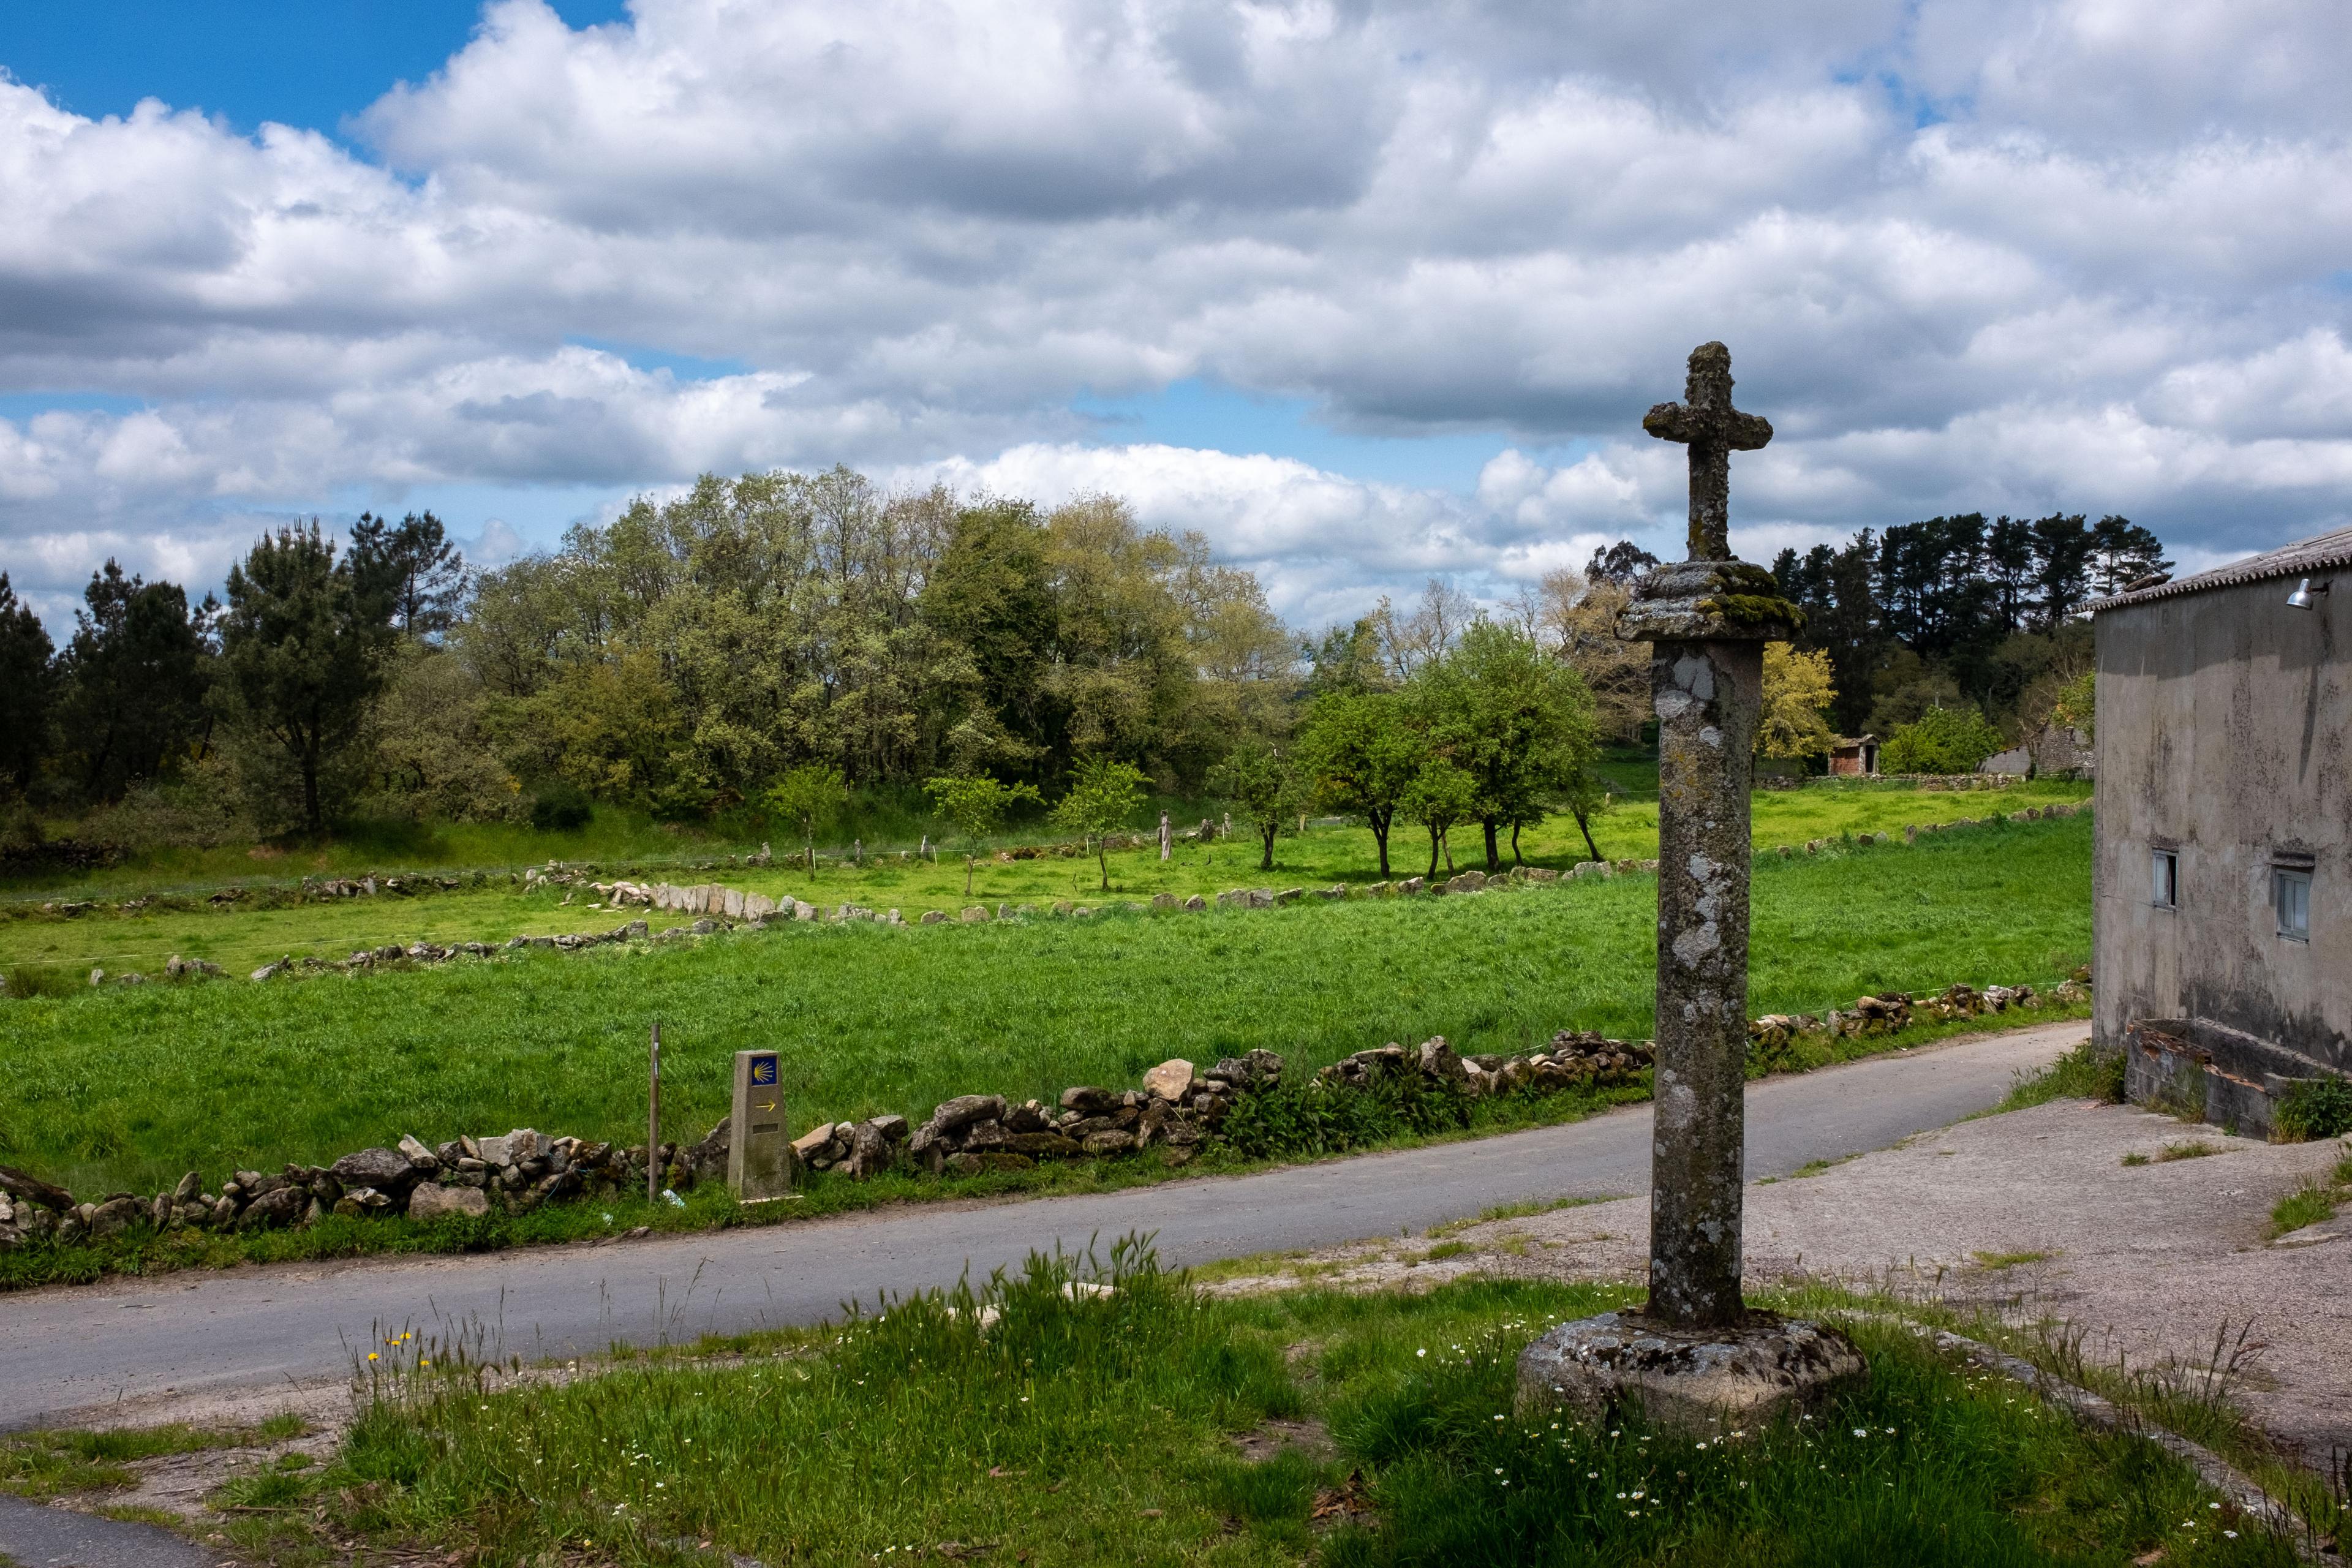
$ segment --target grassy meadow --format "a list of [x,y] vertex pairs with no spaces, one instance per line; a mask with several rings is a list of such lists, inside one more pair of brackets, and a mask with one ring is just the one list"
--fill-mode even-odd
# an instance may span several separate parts
[[[444,829],[445,839],[418,839],[433,852],[358,858],[343,845],[257,860],[203,862],[214,883],[189,879],[194,866],[151,866],[141,878],[118,870],[0,900],[0,969],[18,989],[82,986],[91,968],[154,974],[171,955],[214,961],[238,976],[285,955],[341,959],[358,948],[424,941],[441,944],[607,928],[627,917],[598,908],[586,889],[526,890],[502,870],[488,885],[457,891],[279,904],[262,898],[216,907],[168,902],[130,914],[101,908],[68,917],[42,911],[43,902],[202,893],[211,885],[263,886],[291,872],[333,876],[540,863],[551,858],[661,869],[665,858],[644,854],[662,835],[614,816],[568,835],[496,826]],[[676,872],[677,880],[709,880],[827,906],[845,902],[900,910],[906,918],[966,905],[1210,894],[1236,886],[1364,885],[1380,878],[1372,837],[1362,827],[1328,826],[1277,839],[1274,870],[1260,870],[1260,846],[1245,837],[1181,847],[1163,864],[1153,847],[1109,856],[1111,894],[1104,895],[1093,858],[984,858],[973,869],[969,898],[962,858],[950,849],[933,862],[873,845],[863,868],[821,858],[814,876],[801,866]],[[2074,783],[2021,784],[2000,791],[1948,793],[1861,781],[1759,793],[1754,801],[1754,842],[1765,848],[2086,799],[2087,786]],[[1595,822],[1595,838],[1606,858],[1649,858],[1656,853],[1656,802],[1633,795]],[[1564,868],[1588,857],[1573,821],[1562,816],[1522,835],[1521,850],[1528,864]],[[1427,870],[1427,836],[1402,829],[1392,838],[1391,870],[1399,878]],[[1454,864],[1484,866],[1475,826],[1454,834]],[[707,842],[705,853],[748,847]]]
[[1302,1291],[1244,1300],[1208,1300],[1129,1247],[1109,1274],[1111,1295],[1072,1293],[1069,1263],[1034,1259],[1023,1276],[902,1301],[835,1328],[701,1346],[690,1360],[656,1354],[562,1383],[514,1385],[466,1365],[458,1347],[403,1345],[410,1363],[437,1358],[439,1371],[391,1374],[328,1466],[255,1475],[226,1489],[231,1542],[279,1561],[330,1540],[447,1553],[467,1561],[679,1564],[728,1558],[831,1564],[956,1557],[1034,1564],[1482,1565],[1895,1563],[1990,1568],[2043,1564],[2290,1564],[2297,1559],[2145,1437],[2091,1434],[2009,1382],[1940,1359],[1900,1324],[1852,1321],[1871,1371],[1815,1411],[1711,1444],[1650,1429],[1634,1415],[1612,1426],[1514,1412],[1514,1358],[1549,1323],[1633,1302],[1624,1288],[1470,1279],[1417,1295]]
[[[1144,1068],[1173,1055],[1202,1060],[1266,1046],[1307,1068],[1379,1043],[1444,1035],[1465,1051],[1525,1049],[1568,1026],[1639,1037],[1651,1030],[1655,881],[1641,876],[1454,899],[1394,900],[922,928],[846,923],[503,959],[292,981],[109,988],[0,1004],[0,1159],[82,1191],[156,1191],[184,1172],[318,1161],[411,1132],[430,1141],[519,1126],[633,1142],[642,1137],[646,1026],[663,1021],[667,1126],[697,1136],[724,1111],[731,1052],[751,1045],[780,1048],[793,1124],[894,1111],[918,1116],[956,1092],[1050,1097],[1070,1083],[1132,1084]],[[2082,817],[1993,825],[1919,841],[1757,862],[1751,1010],[1816,1011],[1869,990],[2055,980],[2088,958],[2091,824]]]

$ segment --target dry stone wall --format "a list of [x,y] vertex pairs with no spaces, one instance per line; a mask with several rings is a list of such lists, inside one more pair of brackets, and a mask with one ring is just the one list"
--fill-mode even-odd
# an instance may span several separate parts
[[[194,1170],[152,1197],[120,1192],[87,1200],[23,1172],[0,1165],[0,1251],[33,1243],[103,1239],[130,1229],[245,1231],[308,1226],[328,1215],[436,1219],[529,1212],[549,1203],[604,1200],[646,1189],[649,1160],[672,1194],[726,1174],[731,1121],[724,1118],[698,1143],[630,1147],[523,1129],[495,1136],[465,1135],[433,1147],[404,1135],[394,1147],[357,1150],[323,1167],[289,1163],[274,1173],[236,1170],[213,1190]],[[1119,1158],[1159,1146],[1163,1164],[1182,1165],[1220,1138],[1223,1124],[1244,1098],[1280,1087],[1287,1067],[1281,1054],[1261,1048],[1204,1067],[1176,1058],[1150,1069],[1138,1089],[1071,1086],[1053,1104],[971,1093],[942,1101],[919,1126],[898,1115],[818,1124],[793,1142],[794,1163],[805,1172],[837,1172],[858,1181],[901,1168],[937,1176],[1029,1169],[1046,1162]],[[1411,1047],[1393,1042],[1330,1062],[1308,1080],[1315,1092],[1358,1092],[1390,1078],[1417,1077],[1424,1086],[1474,1099],[1631,1083],[1653,1065],[1654,1044],[1564,1029],[1541,1050],[1514,1055],[1457,1053],[1442,1036]],[[1865,996],[1824,1015],[1767,1015],[1749,1024],[1750,1059],[1764,1068],[1785,1064],[1802,1036],[1850,1038],[1893,1033],[1918,1019],[1961,1020],[2042,1005],[2033,987],[1954,985],[1930,997],[1895,993]],[[2087,997],[2086,970],[2053,989],[2052,1001],[2073,1004]]]

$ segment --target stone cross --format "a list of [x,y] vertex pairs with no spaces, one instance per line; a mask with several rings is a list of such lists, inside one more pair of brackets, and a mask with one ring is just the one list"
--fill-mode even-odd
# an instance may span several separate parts
[[1752,747],[1760,711],[1763,644],[1793,636],[1803,621],[1768,571],[1730,558],[1727,533],[1728,452],[1760,448],[1772,435],[1769,422],[1732,408],[1728,350],[1712,342],[1691,353],[1685,402],[1654,406],[1643,422],[1651,434],[1689,446],[1691,560],[1659,567],[1638,583],[1616,626],[1620,637],[1650,644],[1653,707],[1659,722],[1659,859],[1651,1239],[1648,1301],[1638,1314],[1610,1312],[1554,1326],[1522,1352],[1517,1369],[1522,1409],[1564,1405],[1605,1422],[1635,1397],[1655,1423],[1702,1436],[1760,1426],[1773,1414],[1864,1371],[1860,1352],[1834,1329],[1748,1310],[1740,1295]]
[[1732,558],[1727,538],[1728,454],[1733,450],[1759,450],[1769,442],[1774,432],[1768,420],[1733,407],[1729,350],[1721,342],[1701,344],[1689,355],[1685,401],[1654,405],[1643,419],[1643,428],[1655,437],[1686,445],[1688,470],[1688,553],[1692,561],[1727,561]]
[[1654,710],[1659,721],[1660,846],[1650,1317],[1682,1328],[1727,1327],[1744,1321],[1740,1290],[1752,748],[1760,712],[1762,643],[1791,635],[1793,614],[1767,572],[1731,560],[1727,540],[1728,451],[1761,447],[1772,434],[1768,421],[1732,408],[1728,350],[1710,342],[1689,355],[1686,402],[1654,406],[1643,423],[1654,435],[1689,445],[1691,561],[1661,568],[1641,584],[1620,622],[1620,635],[1651,641]]

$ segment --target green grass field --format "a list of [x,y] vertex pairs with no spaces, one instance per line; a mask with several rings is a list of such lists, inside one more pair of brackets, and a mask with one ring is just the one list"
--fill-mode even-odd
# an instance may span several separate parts
[[750,1553],[760,1561],[835,1564],[961,1558],[1028,1564],[1391,1565],[1905,1564],[1918,1568],[2293,1563],[2297,1558],[2145,1437],[2092,1435],[2011,1383],[1942,1361],[1898,1324],[1853,1322],[1871,1371],[1813,1412],[1710,1443],[1649,1429],[1635,1415],[1608,1426],[1513,1410],[1515,1355],[1551,1321],[1632,1302],[1623,1288],[1469,1279],[1420,1296],[1304,1291],[1243,1300],[1210,1300],[1130,1255],[1108,1297],[1066,1296],[1072,1270],[1035,1260],[1023,1278],[901,1302],[844,1327],[706,1347],[694,1363],[658,1356],[563,1384],[507,1389],[452,1366],[446,1347],[403,1345],[408,1363],[440,1357],[440,1372],[389,1377],[330,1466],[262,1474],[229,1487],[234,1542],[281,1561],[331,1533],[488,1562],[678,1564]]
[[[84,984],[90,968],[154,974],[173,954],[218,963],[236,975],[286,955],[336,959],[384,942],[502,941],[510,936],[606,929],[628,917],[599,909],[584,889],[526,892],[503,878],[486,889],[268,906],[266,900],[218,908],[159,906],[131,915],[102,909],[70,917],[42,913],[41,902],[196,892],[227,882],[256,884],[292,868],[325,874],[461,868],[465,860],[385,856],[361,863],[340,847],[247,865],[253,874],[239,879],[207,862],[219,878],[210,884],[183,879],[186,867],[154,868],[142,879],[118,872],[0,903],[0,973],[51,990]],[[795,868],[675,873],[676,880],[709,880],[828,906],[846,902],[901,910],[906,918],[971,903],[1102,900],[1093,858],[988,859],[976,868],[968,899],[961,857],[942,852],[936,865],[878,849],[864,868],[822,860],[814,876]],[[1330,826],[1277,840],[1275,870],[1260,870],[1258,845],[1242,838],[1181,847],[1164,864],[1152,847],[1110,856],[1112,897],[1210,894],[1236,886],[1365,885],[1380,876],[1371,837],[1364,828]],[[2085,785],[2053,783],[1957,794],[1862,783],[1759,793],[1754,801],[1754,841],[1768,847],[2085,799]],[[438,851],[472,850],[476,866],[512,864],[491,852],[531,844],[535,858],[635,865],[647,840],[635,829],[603,839],[597,824],[574,837],[502,828],[452,829]],[[1597,820],[1596,839],[1609,858],[1648,858],[1656,853],[1655,803],[1633,800]],[[1529,864],[1563,868],[1586,857],[1573,821],[1561,817],[1523,835],[1521,848]],[[1392,847],[1391,869],[1400,878],[1427,870],[1427,841],[1399,833]],[[1454,835],[1455,865],[1484,866],[1475,827]]]
[[[324,1160],[411,1131],[429,1141],[518,1126],[633,1142],[642,1138],[646,1026],[664,1022],[667,1126],[698,1137],[724,1110],[730,1053],[751,1045],[782,1049],[793,1123],[896,1111],[916,1116],[956,1092],[1049,1097],[1073,1082],[1131,1085],[1144,1068],[1173,1055],[1202,1060],[1266,1046],[1307,1068],[1370,1045],[1443,1034],[1465,1051],[1525,1049],[1567,1026],[1640,1037],[1651,1029],[1654,879],[1630,877],[1484,896],[927,928],[804,924],[766,932],[298,981],[110,988],[0,1005],[0,1159],[82,1191],[155,1191],[183,1173]],[[1898,845],[1757,863],[1751,1011],[1815,1011],[1871,990],[2054,980],[2088,958],[2091,824],[2082,817],[2000,825]]]

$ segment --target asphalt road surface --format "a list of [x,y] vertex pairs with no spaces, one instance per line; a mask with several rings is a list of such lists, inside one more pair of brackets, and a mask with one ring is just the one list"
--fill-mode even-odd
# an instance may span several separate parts
[[[473,1336],[482,1352],[537,1359],[826,1320],[846,1300],[940,1285],[1020,1263],[1029,1252],[1152,1231],[1161,1260],[1174,1266],[1421,1230],[1510,1201],[1643,1193],[1648,1182],[1650,1113],[1646,1104],[1570,1125],[1231,1177],[1178,1181],[1111,1194],[988,1204],[936,1204],[768,1227],[478,1256],[278,1266],[59,1288],[0,1298],[0,1429],[51,1423],[166,1394],[305,1384],[349,1374],[355,1352],[400,1329]],[[1967,1038],[1749,1086],[1747,1173],[1753,1179],[1887,1145],[1991,1107],[2021,1069],[2039,1068],[2087,1034],[2071,1022]]]

